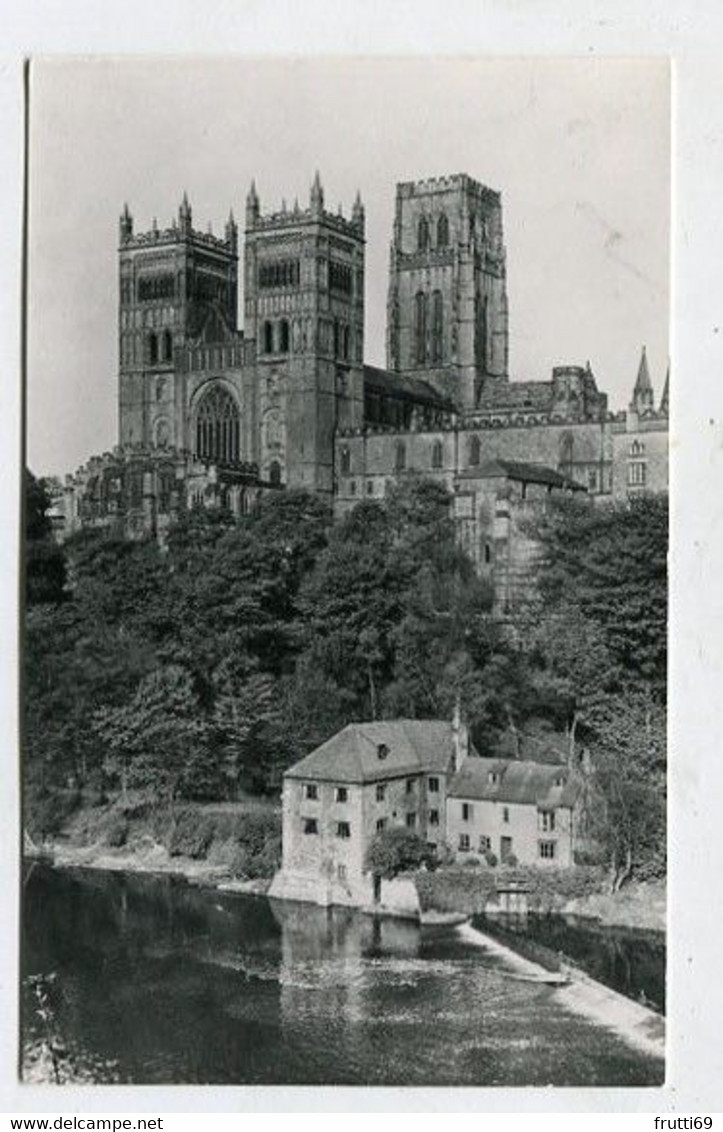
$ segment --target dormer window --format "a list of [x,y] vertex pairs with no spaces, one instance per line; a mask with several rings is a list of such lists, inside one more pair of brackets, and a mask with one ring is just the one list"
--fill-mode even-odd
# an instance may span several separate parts
[[558,787],[563,787],[565,784],[565,778],[563,775],[559,775],[555,780],[555,785]]
[[377,744],[377,753],[379,760],[385,760],[389,752],[388,746],[383,743]]
[[491,785],[496,785],[499,781],[499,774],[495,771],[490,771],[488,774],[488,780]]

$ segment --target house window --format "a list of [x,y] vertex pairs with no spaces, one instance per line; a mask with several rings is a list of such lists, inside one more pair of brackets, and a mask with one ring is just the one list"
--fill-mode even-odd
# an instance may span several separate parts
[[433,826],[439,826],[439,810],[435,809],[431,809],[429,812],[429,824]]
[[554,832],[555,828],[555,812],[544,810],[538,812],[538,824],[539,828],[542,832],[549,833]]
[[597,469],[588,469],[588,489],[593,492],[597,490],[598,483],[597,476]]
[[341,474],[346,476],[350,474],[351,464],[350,450],[344,446],[341,451],[340,461],[341,469]]
[[433,445],[432,450],[432,467],[438,469],[443,467],[443,448],[440,441],[436,441]]
[[439,781],[438,777],[429,777],[428,782],[428,788],[430,793],[435,793],[439,792]]
[[462,820],[467,821],[471,820],[473,812],[473,808],[471,804],[467,803],[462,803]]
[[337,867],[337,875],[339,880],[345,881],[347,877],[347,867],[343,864],[339,864]]
[[641,487],[646,485],[646,466],[645,462],[639,461],[628,465],[628,484],[632,487]]
[[370,480],[366,485],[366,491],[368,495],[374,495],[374,482]]
[[273,353],[273,325],[269,320],[263,323],[263,337],[264,353]]
[[491,563],[492,555],[491,547],[489,543],[485,541],[484,546],[484,561],[487,566]]
[[539,841],[539,858],[551,860],[555,858],[555,841]]
[[348,799],[348,791],[346,787],[337,787],[336,792],[336,801],[339,803],[346,803]]
[[388,746],[383,743],[379,743],[377,749],[378,759],[382,760],[386,758],[388,754]]
[[480,852],[485,852],[491,850],[491,838],[486,835],[481,835],[479,839],[479,848]]
[[468,461],[470,466],[478,466],[480,462],[480,451],[481,449],[479,437],[474,436],[470,438],[469,444]]
[[406,450],[405,445],[401,442],[397,442],[395,452],[395,470],[399,472],[404,470],[406,466]]
[[414,789],[415,780],[411,778],[406,780],[406,794],[411,794]]
[[173,347],[172,336],[170,330],[165,330],[163,336],[163,343],[164,347],[163,351],[164,355],[164,360],[171,361],[173,354]]
[[499,777],[498,773],[494,771],[490,771],[488,774],[488,780],[490,784],[495,785],[498,783]]
[[336,837],[343,839],[349,839],[351,835],[350,823],[346,822],[338,822],[336,828]]
[[468,834],[463,833],[459,835],[459,850],[463,852],[469,851],[470,845],[470,839]]
[[645,445],[638,441],[634,441],[631,446],[630,453],[632,457],[639,457],[645,454]]
[[149,363],[153,365],[157,364],[158,358],[158,340],[155,334],[151,333],[148,339],[148,349]]
[[416,826],[416,821],[417,815],[413,812],[408,812],[406,815],[406,824],[407,828],[414,829]]
[[350,495],[356,495],[357,485],[356,480],[351,480],[349,485]]
[[313,783],[305,784],[304,791],[305,797],[310,800],[317,800],[318,796],[318,792],[317,785]]
[[381,818],[376,821],[376,832],[382,832],[386,826],[387,822],[387,818]]
[[437,246],[440,248],[444,248],[448,246],[449,240],[449,225],[448,220],[445,214],[442,214],[439,218],[437,225]]
[[386,792],[386,786],[383,784],[377,784],[376,789],[376,800],[379,802],[384,801]]
[[289,347],[289,326],[288,321],[284,319],[279,323],[279,353],[288,353]]
[[269,482],[273,485],[277,486],[281,484],[281,467],[278,461],[272,461],[269,467]]
[[303,822],[303,832],[307,835],[314,835],[318,834],[318,826],[317,819],[311,818],[306,818]]
[[502,819],[503,823],[509,823],[509,809],[506,807],[504,807],[502,813]]

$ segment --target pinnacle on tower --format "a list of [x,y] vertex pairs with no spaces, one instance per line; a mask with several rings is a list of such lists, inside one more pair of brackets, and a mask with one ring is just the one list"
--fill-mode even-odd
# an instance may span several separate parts
[[648,366],[646,347],[643,346],[637,377],[634,389],[631,407],[640,412],[654,408],[654,394]]
[[256,191],[255,180],[252,180],[250,188],[246,198],[246,224],[247,228],[253,228],[259,217],[260,209],[259,199]]
[[121,242],[130,239],[133,235],[133,219],[130,213],[127,202],[123,205],[123,211],[120,217],[119,228]]
[[190,232],[192,221],[192,211],[188,199],[187,194],[184,190],[183,198],[179,210],[179,226],[182,232]]
[[359,189],[357,191],[351,214],[352,223],[363,230],[365,221],[365,212]]
[[235,250],[237,246],[238,238],[238,230],[233,211],[233,209],[230,209],[229,216],[225,228],[225,235],[226,243]]
[[668,363],[663,391],[662,393],[660,405],[660,412],[664,414],[668,415],[669,411],[669,387],[670,365]]
[[323,190],[320,179],[319,171],[317,169],[311,189],[310,196],[310,203],[312,212],[319,213],[323,212],[324,202],[324,197]]

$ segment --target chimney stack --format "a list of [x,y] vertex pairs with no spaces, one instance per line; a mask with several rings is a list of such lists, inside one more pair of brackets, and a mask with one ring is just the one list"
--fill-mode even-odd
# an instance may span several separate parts
[[469,734],[467,725],[462,721],[460,695],[456,696],[452,722],[453,758],[453,767],[454,773],[458,772],[469,754]]

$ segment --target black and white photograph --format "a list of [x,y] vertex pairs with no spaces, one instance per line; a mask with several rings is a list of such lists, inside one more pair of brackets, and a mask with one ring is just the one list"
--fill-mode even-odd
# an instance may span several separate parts
[[125,1085],[652,1087],[666,1081],[668,577],[669,411],[677,392],[671,353],[671,66],[669,58],[147,56],[31,58],[28,66],[25,425],[20,703],[22,806],[19,1079],[28,1086]]

